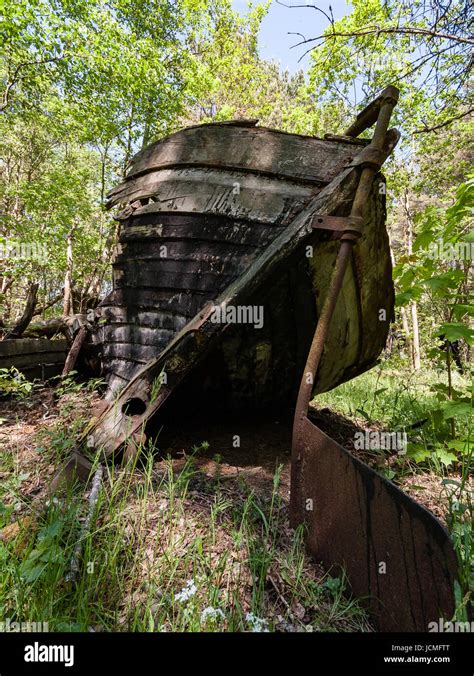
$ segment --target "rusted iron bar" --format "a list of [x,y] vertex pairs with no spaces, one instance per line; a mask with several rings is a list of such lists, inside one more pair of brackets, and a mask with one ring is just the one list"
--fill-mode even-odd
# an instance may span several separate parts
[[[363,167],[352,206],[350,215],[347,220],[347,228],[341,238],[341,244],[338,254],[329,290],[322,309],[308,356],[298,395],[295,412],[293,445],[297,442],[301,421],[306,418],[308,406],[312,392],[317,370],[320,362],[333,313],[352,251],[352,247],[360,233],[360,225],[363,221],[364,210],[371,188],[374,175],[381,165],[373,162]],[[398,90],[390,86],[377,100],[377,121],[370,147],[378,153],[382,153],[391,115],[398,98]],[[361,114],[365,124],[366,118],[372,119],[372,109],[369,105],[366,111],[370,109],[370,115]]]
[[[359,136],[364,131],[369,128],[381,118],[379,114],[382,107],[386,105],[390,100],[393,101],[392,111],[398,100],[399,92],[397,88],[393,86],[388,86],[382,93],[357,115],[355,122],[345,131],[343,135],[355,138]],[[391,110],[389,116],[390,118]]]

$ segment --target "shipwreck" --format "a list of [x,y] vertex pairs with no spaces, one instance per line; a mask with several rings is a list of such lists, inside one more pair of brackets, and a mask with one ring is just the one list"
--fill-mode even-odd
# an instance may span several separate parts
[[[257,126],[255,120],[208,124],[187,128],[144,148],[134,157],[125,180],[108,194],[108,207],[120,206],[117,250],[113,265],[113,289],[94,312],[85,350],[96,350],[107,385],[103,411],[88,425],[69,464],[86,475],[96,454],[104,461],[129,458],[139,450],[149,425],[181,391],[192,393],[199,405],[230,412],[280,407],[294,414],[290,511],[293,525],[305,524],[309,552],[326,566],[343,565],[355,594],[365,598],[380,630],[427,631],[429,622],[453,615],[457,561],[448,533],[433,515],[322,432],[307,416],[310,399],[369,369],[383,350],[395,306],[389,242],[385,224],[385,179],[379,170],[398,142],[399,133],[388,126],[399,92],[390,86],[361,113],[343,135],[328,134],[322,139],[291,134]],[[247,321],[228,321],[228,309],[248,308]],[[372,139],[359,137],[375,123]]]

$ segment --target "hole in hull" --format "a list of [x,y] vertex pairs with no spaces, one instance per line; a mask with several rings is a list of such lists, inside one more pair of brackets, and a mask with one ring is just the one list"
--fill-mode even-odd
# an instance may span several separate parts
[[145,412],[147,407],[145,402],[141,399],[137,397],[133,397],[125,402],[122,407],[122,413],[127,416],[130,417],[141,415]]

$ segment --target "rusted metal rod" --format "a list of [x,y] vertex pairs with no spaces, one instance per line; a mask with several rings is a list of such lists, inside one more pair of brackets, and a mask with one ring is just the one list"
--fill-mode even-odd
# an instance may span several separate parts
[[358,114],[356,119],[352,125],[344,132],[344,136],[350,136],[354,138],[360,135],[365,130],[372,126],[377,121],[381,107],[386,103],[389,98],[393,99],[395,103],[397,102],[399,93],[397,88],[393,86],[389,86],[373,101],[363,110]]
[[[296,444],[299,436],[302,421],[306,418],[314,383],[339,293],[343,283],[344,277],[352,252],[352,247],[358,236],[354,231],[362,219],[374,176],[380,167],[381,162],[371,161],[367,166],[363,166],[348,222],[348,228],[341,238],[341,242],[329,288],[317,325],[306,363],[298,394],[295,412],[293,432],[293,448]],[[397,102],[398,92],[395,87],[388,87],[377,100],[377,121],[370,147],[380,153],[383,147],[392,111]]]

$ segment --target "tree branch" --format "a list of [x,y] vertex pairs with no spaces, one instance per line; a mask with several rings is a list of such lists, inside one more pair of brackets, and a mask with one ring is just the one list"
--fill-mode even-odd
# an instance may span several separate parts
[[425,126],[424,128],[416,130],[412,133],[416,134],[425,133],[435,131],[449,125],[455,121],[463,118],[469,115],[474,112],[474,106],[468,110],[458,115],[454,116],[447,120],[434,126],[430,127]]
[[56,62],[65,58],[66,54],[58,57],[53,57],[46,59],[42,59],[34,61],[19,63],[15,68],[12,76],[8,82],[2,95],[2,101],[0,104],[0,112],[5,110],[9,103],[10,95],[13,88],[23,76],[20,75],[21,71],[30,66],[44,65],[48,63]]
[[416,35],[447,40],[464,44],[474,45],[474,39],[457,36],[452,34],[444,33],[429,29],[425,29],[402,26],[383,27],[376,26],[358,31],[341,32],[333,30],[316,37],[303,40],[292,47],[296,47],[313,42],[330,38],[343,37],[360,37],[372,35],[377,36],[385,34]]

